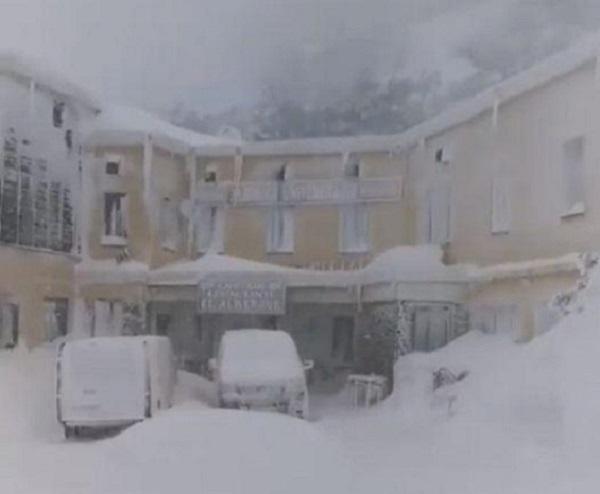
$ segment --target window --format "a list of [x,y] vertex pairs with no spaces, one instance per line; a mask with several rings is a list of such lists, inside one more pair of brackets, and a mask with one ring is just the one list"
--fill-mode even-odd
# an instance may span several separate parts
[[48,299],[44,300],[45,312],[46,341],[52,341],[58,337],[67,335],[68,329],[68,299],[62,298],[57,298],[55,299]]
[[583,137],[577,137],[564,143],[563,148],[562,174],[563,192],[563,207],[562,216],[565,217],[581,214],[585,213],[584,187],[584,155],[585,141]]
[[535,334],[540,335],[549,331],[558,323],[562,316],[560,309],[552,304],[551,302],[539,303],[535,308],[534,316],[535,328]]
[[179,221],[176,203],[167,197],[161,201],[159,223],[159,231],[161,246],[163,249],[175,251],[179,244]]
[[276,180],[283,182],[292,178],[292,166],[287,163],[284,163],[279,169],[277,172],[276,176]]
[[69,151],[72,150],[73,144],[73,136],[72,131],[71,129],[67,129],[65,133],[65,144],[67,148]]
[[123,240],[127,237],[125,221],[126,223],[127,212],[126,195],[122,193],[105,193],[104,216],[104,233],[105,237],[104,241],[107,243],[113,242],[122,243],[118,240]]
[[340,220],[339,251],[347,253],[366,252],[370,249],[369,226],[368,208],[366,204],[353,204],[342,206],[340,210]]
[[169,328],[171,323],[171,314],[156,314],[156,334],[163,336],[167,336],[169,332]]
[[116,161],[112,160],[114,161],[107,161],[106,164],[106,174],[109,175],[119,175],[120,162]]
[[340,317],[334,317],[333,322],[332,334],[331,355],[334,358],[340,360],[345,363],[351,363],[354,359],[354,321],[353,317],[345,316]]
[[207,165],[204,171],[204,182],[207,183],[216,183],[217,181],[217,166],[213,164],[214,165]]
[[511,215],[510,190],[509,179],[497,178],[492,181],[492,194],[491,203],[492,207],[491,216],[491,232],[494,234],[507,233],[510,231]]
[[443,147],[436,149],[434,156],[435,160],[436,163],[446,165],[450,163],[450,155],[449,150]]
[[17,304],[4,302],[6,303],[0,303],[0,348],[4,348],[4,349],[17,347],[16,346],[18,342],[19,330],[19,308]]
[[450,221],[451,215],[450,202],[450,188],[446,185],[439,185],[428,191],[426,209],[426,223],[425,227],[426,242],[430,244],[444,244],[450,241]]
[[94,329],[93,336],[116,336],[121,335],[123,327],[123,304],[119,301],[96,300],[94,306]]
[[344,159],[344,173],[345,177],[350,178],[359,178],[361,175],[361,161],[359,157],[353,153],[349,153],[351,154],[346,155]]
[[53,107],[53,124],[55,128],[60,128],[63,126],[65,103],[60,101],[55,101]]
[[267,243],[268,252],[294,252],[294,208],[287,206],[275,206],[269,213],[269,220],[267,232],[268,236]]
[[196,235],[197,251],[203,253],[210,252],[223,252],[224,222],[224,210],[216,206],[205,206],[197,209],[196,218]]
[[469,316],[471,329],[479,331],[488,334],[501,334],[509,337],[516,342],[521,337],[519,308],[517,304],[501,304],[499,305],[479,305],[471,307]]

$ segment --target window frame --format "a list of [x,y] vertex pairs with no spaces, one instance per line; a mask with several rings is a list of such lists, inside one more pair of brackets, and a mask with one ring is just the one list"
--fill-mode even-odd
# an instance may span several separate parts
[[[224,249],[225,215],[225,211],[223,206],[215,205],[207,205],[197,208],[195,216],[195,235],[196,253],[205,254],[211,252],[218,253],[222,253]],[[204,246],[205,242],[200,242],[200,236],[204,225],[200,224],[209,217],[210,233],[210,239]]]
[[166,196],[161,199],[159,214],[159,236],[161,248],[168,251],[175,252],[179,249],[180,241],[179,219],[177,205],[170,197]]
[[561,218],[564,219],[576,216],[584,215],[586,210],[585,197],[585,186],[586,138],[583,134],[565,140],[562,145],[561,164],[561,195],[562,203]]
[[[122,192],[104,192],[103,197],[104,202],[103,215],[103,227],[102,244],[109,246],[122,246],[127,245],[128,215],[128,211],[127,194]],[[112,204],[115,204],[110,213],[108,210],[109,206],[108,201],[109,197],[120,199]],[[117,219],[116,215],[120,213],[120,228],[117,227]]]
[[[67,297],[46,297],[44,300],[44,306],[46,310],[45,314],[45,318],[48,318],[51,314],[47,311],[51,310],[55,318],[56,329],[55,334],[50,334],[50,327],[48,326],[49,320],[45,320],[46,341],[54,341],[55,339],[67,336],[69,332],[69,318],[70,302]],[[59,309],[64,309],[64,311],[59,311]]]
[[[347,204],[340,206],[338,215],[339,219],[338,244],[338,252],[344,254],[364,254],[370,252],[372,247],[371,240],[371,225],[369,205],[366,203],[355,203]],[[360,233],[356,230],[353,235],[355,240],[359,241],[352,245],[349,245],[347,240],[346,229],[350,223],[351,223],[360,230],[364,229],[365,238],[359,239]],[[355,217],[350,220],[347,215],[352,215]],[[360,225],[364,220],[364,225]]]

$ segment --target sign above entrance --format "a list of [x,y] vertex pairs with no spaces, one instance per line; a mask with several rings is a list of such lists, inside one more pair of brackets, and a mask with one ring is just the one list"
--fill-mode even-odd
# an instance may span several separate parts
[[216,273],[208,275],[199,281],[198,292],[198,312],[205,314],[249,314],[280,315],[285,314],[286,298],[286,285],[283,279],[268,273],[249,273],[233,272],[231,273]]

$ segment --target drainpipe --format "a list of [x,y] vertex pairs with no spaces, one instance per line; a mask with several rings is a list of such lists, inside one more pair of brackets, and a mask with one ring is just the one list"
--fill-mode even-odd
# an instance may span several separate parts
[[153,147],[152,136],[148,134],[144,136],[143,151],[143,199],[144,207],[148,221],[148,226],[150,242],[147,243],[146,254],[146,259],[148,263],[150,260],[155,230],[155,213],[152,200],[152,175]]
[[235,150],[234,163],[234,183],[233,204],[235,205],[239,196],[239,191],[240,183],[242,179],[243,167],[243,156],[241,151],[241,147],[237,146]]
[[492,110],[492,125],[494,130],[497,129],[498,125],[499,107],[500,101],[499,103],[499,99],[496,95],[493,105]]
[[194,215],[197,190],[197,171],[196,154],[194,150],[190,150],[186,156],[186,167],[188,172],[189,182],[189,198],[190,202],[188,214],[187,249],[189,258],[193,259],[194,233]]

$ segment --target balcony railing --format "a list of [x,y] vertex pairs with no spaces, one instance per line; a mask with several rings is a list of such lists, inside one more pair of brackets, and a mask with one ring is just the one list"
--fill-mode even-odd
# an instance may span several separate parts
[[227,203],[233,205],[268,205],[278,203],[297,205],[339,204],[359,202],[383,202],[398,201],[402,194],[402,177],[393,177],[354,179],[320,179],[314,180],[298,179],[281,182],[275,181],[244,181],[236,185],[230,182],[215,184],[200,184],[197,188],[196,202],[200,204],[223,204]]

